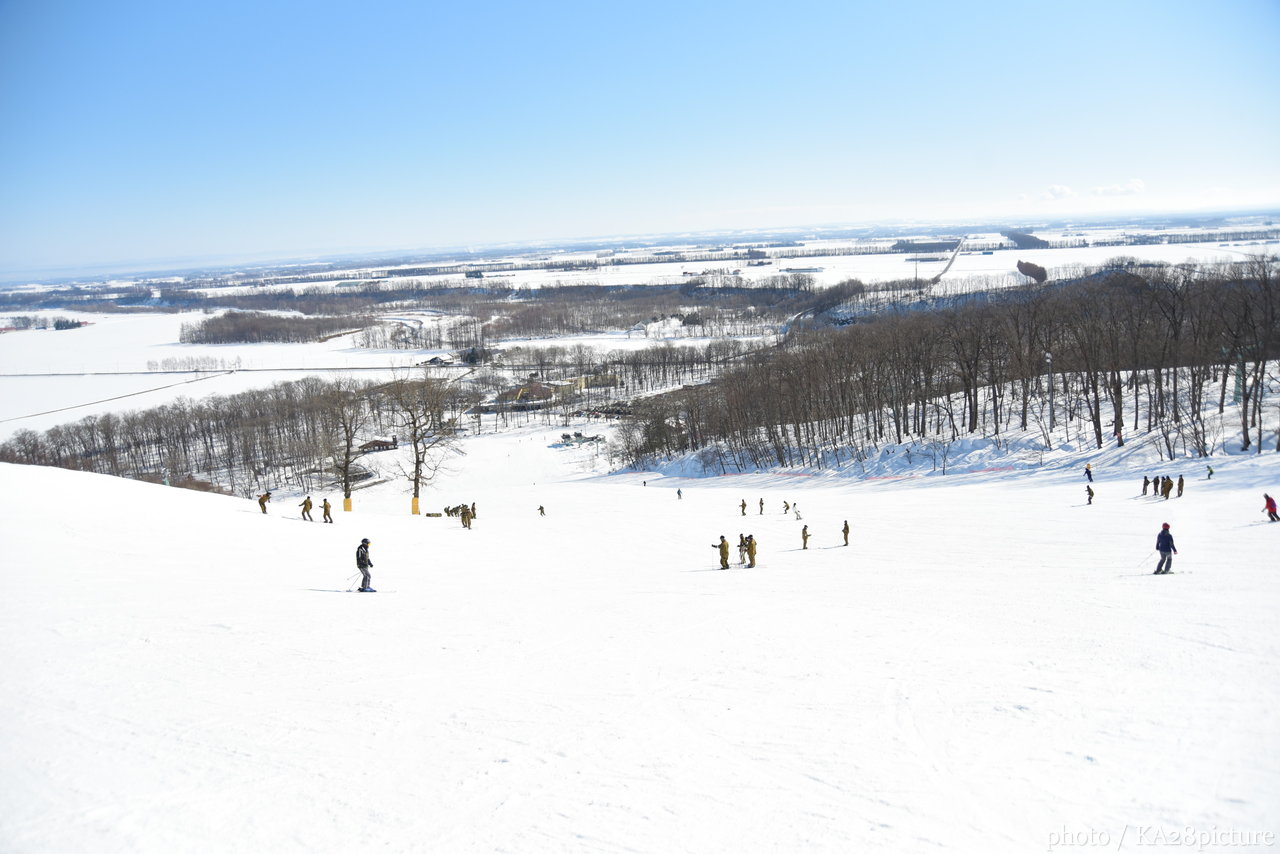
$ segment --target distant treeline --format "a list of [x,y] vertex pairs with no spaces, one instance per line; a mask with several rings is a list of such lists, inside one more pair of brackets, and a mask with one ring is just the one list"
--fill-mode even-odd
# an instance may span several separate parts
[[181,400],[151,409],[91,416],[41,432],[21,430],[0,445],[1,462],[46,465],[154,481],[166,476],[174,483],[207,483],[243,496],[287,481],[307,490],[341,484],[347,489],[361,477],[358,446],[373,435],[396,435],[404,443],[444,443],[477,403],[517,384],[511,376],[533,373],[543,380],[589,375],[608,376],[608,384],[583,385],[583,393],[564,396],[543,413],[558,423],[575,411],[599,409],[626,393],[635,394],[703,381],[716,374],[728,362],[752,351],[751,345],[732,339],[711,342],[706,346],[657,346],[602,354],[580,347],[525,347],[506,352],[506,361],[518,365],[510,374],[490,367],[464,382],[447,381],[422,374],[386,383],[310,378],[226,396],[216,395],[195,401]]
[[403,443],[429,446],[450,441],[452,426],[477,399],[475,393],[440,381],[422,378],[365,384],[345,379],[325,381],[314,377],[226,396],[216,395],[197,401],[183,399],[151,409],[93,416],[39,433],[24,429],[0,445],[0,461],[52,466],[154,481],[167,475],[177,485],[188,482],[213,483],[236,494],[247,495],[288,482],[307,490],[337,484],[346,491],[361,478],[359,444],[373,435],[398,435]]
[[789,346],[771,358],[753,359],[704,386],[638,402],[637,419],[624,434],[624,454],[633,461],[700,450],[725,470],[775,466],[822,466],[861,455],[881,443],[908,440],[950,442],[964,435],[998,436],[1010,430],[1038,429],[1050,440],[1049,423],[1081,422],[1081,436],[1100,448],[1109,438],[1121,443],[1130,430],[1157,434],[1163,454],[1209,456],[1223,440],[1204,416],[1206,403],[1223,413],[1229,393],[1239,400],[1240,446],[1260,451],[1265,421],[1280,429],[1280,414],[1262,409],[1264,391],[1280,382],[1274,361],[1280,354],[1280,294],[1275,263],[1256,258],[1248,263],[1202,269],[1186,265],[1106,271],[1082,279],[987,293],[934,310],[887,310],[838,329],[821,330],[788,341]]
[[230,311],[192,324],[182,323],[179,337],[180,343],[195,344],[261,343],[267,342],[298,343],[317,341],[336,332],[353,331],[372,322],[367,318],[325,317],[301,317],[249,312]]
[[[813,275],[780,273],[753,284],[733,275],[694,277],[677,285],[630,286],[560,285],[531,289],[413,283],[368,283],[360,287],[329,291],[310,290],[300,294],[288,290],[207,297],[195,292],[165,293],[165,303],[189,309],[217,306],[237,309],[196,324],[183,325],[183,343],[226,343],[268,341],[307,341],[348,329],[365,329],[362,346],[431,349],[443,346],[461,348],[512,337],[543,337],[624,330],[670,317],[694,317],[699,335],[749,334],[793,316],[836,304],[867,289],[854,279],[825,289],[816,289]],[[428,311],[456,317],[444,331],[425,323],[416,329],[399,322],[376,329],[370,313],[390,311]],[[272,315],[266,311],[291,311],[326,320],[312,323],[296,316]]]

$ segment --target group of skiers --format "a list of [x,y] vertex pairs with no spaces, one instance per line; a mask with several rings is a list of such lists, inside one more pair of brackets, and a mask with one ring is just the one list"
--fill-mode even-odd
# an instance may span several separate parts
[[[737,560],[740,566],[745,564],[749,568],[755,566],[755,536],[748,534],[744,535],[740,534],[737,537]],[[728,541],[721,533],[721,542],[712,544],[712,548],[718,549],[721,554],[721,570],[728,570]]]
[[[1175,483],[1169,476],[1157,476],[1150,478],[1143,476],[1142,495],[1147,495],[1148,488],[1152,487],[1152,497],[1161,497],[1167,500],[1175,490]],[[1176,482],[1176,497],[1182,497],[1185,485],[1184,477],[1180,475]]]
[[[752,534],[740,534],[738,543],[739,563],[753,569],[756,565],[757,542]],[[729,569],[730,544],[725,536],[721,534],[719,543],[712,544],[712,548],[718,549],[720,554],[720,569]],[[801,519],[797,503],[783,500],[783,515],[794,514],[796,521]],[[807,550],[810,537],[809,527],[806,523],[801,530],[802,550]],[[844,520],[841,531],[844,545],[848,547],[850,529],[848,521]],[[747,503],[743,498],[738,506],[741,516],[746,516]],[[759,514],[763,516],[765,503],[763,497],[758,502]]]
[[[1170,476],[1157,476],[1150,478],[1144,476],[1142,486],[1142,495],[1146,497],[1149,488],[1153,497],[1162,497],[1166,500],[1176,493],[1176,497],[1182,497],[1185,489],[1185,482],[1184,477],[1180,475],[1175,482]],[[1083,473],[1088,480],[1086,487],[1087,504],[1091,505],[1095,494],[1092,487],[1093,477],[1091,465],[1087,464]],[[1212,468],[1209,468],[1209,478],[1212,478]]]
[[[315,521],[311,515],[313,504],[310,496],[306,496],[300,505],[301,511],[301,518],[308,521]],[[331,514],[331,505],[326,496],[322,503],[323,516],[322,521],[326,523],[334,523]],[[258,497],[258,502],[262,513],[267,514],[266,505],[271,501],[272,493],[268,491]]]
[[477,517],[476,505],[473,501],[470,505],[464,503],[450,507],[443,508],[446,516],[455,517],[459,517],[464,528],[470,529],[473,520]]
[[[1170,574],[1172,566],[1172,559],[1177,553],[1169,523],[1164,523],[1157,537],[1155,551],[1161,554],[1154,574]],[[1143,496],[1154,483],[1153,495],[1168,499],[1175,488],[1178,498],[1182,496],[1185,483],[1181,475],[1175,483],[1168,475],[1151,478],[1143,477]],[[371,585],[370,569],[374,566],[369,555],[370,539],[363,538],[356,550],[356,565],[361,577],[359,592],[376,592]],[[740,534],[738,543],[739,563],[753,569],[756,565],[758,543],[752,534]],[[476,514],[475,503],[445,508],[446,515],[461,517],[463,526],[469,529]],[[729,569],[730,544],[722,534],[718,542],[711,546],[719,551],[720,569]],[[1280,521],[1276,500],[1264,492],[1264,511],[1272,522]],[[300,505],[303,519],[313,522],[310,512],[313,506],[310,495]],[[783,514],[795,513],[795,519],[800,520],[798,504],[783,500]],[[271,501],[272,493],[268,491],[257,498],[262,513],[267,514],[266,504]],[[332,522],[330,501],[325,497],[322,505],[324,522]],[[807,551],[810,534],[807,523],[801,530],[802,549]],[[844,545],[848,547],[850,529],[848,521],[844,520],[841,531]],[[1085,474],[1091,485],[1093,479],[1091,465],[1086,465]],[[747,503],[744,498],[739,505],[741,515],[746,516]],[[1094,495],[1092,487],[1087,484],[1086,489],[1090,504]],[[758,506],[760,515],[764,513],[764,499],[760,498]],[[542,506],[538,508],[540,515],[546,515]]]

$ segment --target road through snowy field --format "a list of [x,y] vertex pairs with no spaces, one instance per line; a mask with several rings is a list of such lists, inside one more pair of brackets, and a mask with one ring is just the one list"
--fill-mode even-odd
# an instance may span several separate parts
[[[558,430],[532,429],[467,439],[467,452],[423,499],[424,510],[473,499],[479,514],[469,532],[456,519],[412,517],[400,482],[357,493],[355,510],[330,525],[299,520],[298,497],[278,493],[264,518],[254,502],[59,470],[0,466],[12,586],[0,609],[4,777],[0,787],[0,848],[15,852],[330,851],[1046,851],[1055,833],[1149,826],[1275,831],[1280,814],[1280,739],[1272,722],[1280,687],[1275,537],[1257,508],[1280,469],[1270,458],[1224,460],[1214,481],[1194,480],[1181,500],[1139,497],[1141,473],[1100,472],[1094,506],[1084,506],[1078,472],[844,483],[766,475],[701,479],[632,474],[603,477],[591,447],[558,448]],[[761,543],[758,568],[718,571],[714,541],[752,532]],[[1151,549],[1161,521],[1170,521],[1179,547],[1174,576],[1152,577]],[[371,538],[376,594],[349,593],[359,538]],[[782,501],[798,502],[802,520],[782,513]],[[845,548],[838,530],[846,517],[854,533]]]

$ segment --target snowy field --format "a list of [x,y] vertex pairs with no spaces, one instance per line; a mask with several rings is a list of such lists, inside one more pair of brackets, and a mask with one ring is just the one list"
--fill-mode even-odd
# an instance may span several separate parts
[[[868,284],[916,278],[929,279],[946,269],[949,253],[924,253],[919,257],[936,257],[941,260],[916,262],[913,254],[891,253],[778,258],[763,266],[749,266],[741,259],[609,265],[610,259],[635,255],[650,256],[654,248],[601,256],[593,252],[566,253],[555,256],[526,255],[484,259],[519,264],[553,257],[565,263],[598,262],[605,266],[583,269],[538,269],[486,274],[482,282],[491,286],[534,288],[562,285],[633,286],[685,284],[695,275],[737,272],[745,281],[757,283],[790,270],[809,270],[818,286],[827,287],[852,278]],[[1017,261],[1024,260],[1045,267],[1051,275],[1074,275],[1076,267],[1098,267],[1117,257],[1131,257],[1151,262],[1212,264],[1238,262],[1255,255],[1280,253],[1280,240],[1262,241],[1206,242],[1119,246],[1091,246],[1057,249],[994,249],[988,254],[964,249],[942,279],[944,284],[963,288],[970,279],[982,287],[1021,284],[1028,280],[1016,272]],[[460,282],[459,275],[399,275],[396,268],[352,269],[347,276],[330,284],[285,282],[274,285],[201,289],[208,295],[341,287],[340,282],[356,282],[376,269],[388,284]],[[1099,230],[1035,233],[1047,240],[1079,239],[1084,236],[1091,240],[1120,239],[1124,230]],[[832,251],[859,245],[849,240],[804,240],[805,250]],[[970,234],[970,246],[1009,243],[997,234]],[[665,247],[690,253],[711,251],[714,247],[694,245]],[[944,239],[924,232],[913,239],[924,241]],[[887,249],[897,238],[875,241]]]
[[[378,350],[354,346],[354,334],[337,336],[325,342],[294,344],[195,345],[178,343],[181,325],[204,319],[204,314],[92,314],[64,311],[44,311],[31,314],[85,321],[90,325],[70,330],[31,330],[0,335],[0,442],[22,429],[41,431],[92,415],[156,407],[183,397],[195,399],[216,394],[226,395],[314,375],[330,379],[343,375],[372,380],[413,373],[414,365],[436,355],[453,357],[453,350]],[[517,338],[494,346],[498,349],[521,346],[587,347],[602,353],[647,347],[667,341],[674,346],[705,346],[711,338],[662,338],[661,324],[655,324],[651,336],[621,332],[533,340]],[[165,366],[181,366],[195,359],[211,367],[204,371],[170,372]],[[465,366],[432,370],[456,377]]]
[[[479,515],[470,531],[451,518],[413,517],[400,481],[361,491],[333,525],[299,520],[299,496],[278,492],[264,517],[255,502],[54,469],[0,466],[0,499],[13,582],[1,605],[0,849],[9,852],[764,852],[1023,852],[1082,849],[1063,840],[1107,839],[1094,850],[1156,850],[1169,833],[1273,833],[1280,828],[1280,666],[1276,526],[1264,521],[1262,491],[1280,491],[1280,456],[1217,459],[1211,482],[1200,464],[1156,467],[1139,455],[1079,458],[1032,473],[990,472],[904,480],[760,475],[700,478],[654,472],[610,475],[592,447],[560,447],[557,428],[466,438],[465,451],[423,499],[424,510],[474,500]],[[752,532],[761,544],[757,567],[718,571],[714,541]],[[1186,495],[1165,501],[1139,495],[1142,475],[1159,472],[1188,476]],[[1168,520],[1180,549],[1172,576],[1152,577],[1154,536]],[[359,538],[371,538],[376,594],[350,593]],[[1079,463],[1094,459],[1095,504],[1086,507]]]

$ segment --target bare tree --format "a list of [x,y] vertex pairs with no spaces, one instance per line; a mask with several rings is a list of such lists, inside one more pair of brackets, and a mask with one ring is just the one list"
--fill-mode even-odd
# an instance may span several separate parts
[[405,378],[396,380],[381,387],[380,392],[388,397],[394,406],[393,420],[402,432],[411,452],[410,466],[402,472],[410,482],[412,489],[412,513],[418,514],[422,486],[432,480],[450,454],[459,452],[455,433],[456,423],[445,416],[453,393],[447,381],[426,376],[425,370],[420,379]]

